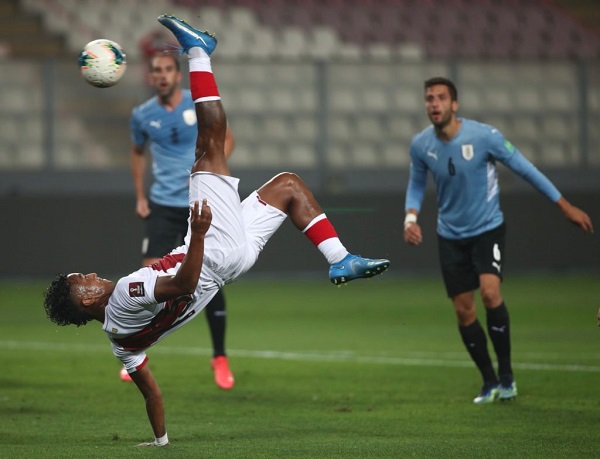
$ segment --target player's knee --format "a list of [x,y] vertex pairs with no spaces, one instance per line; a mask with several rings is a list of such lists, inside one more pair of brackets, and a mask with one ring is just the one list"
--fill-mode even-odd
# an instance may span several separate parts
[[295,186],[300,180],[299,176],[297,174],[290,172],[281,172],[273,179],[283,186]]
[[502,302],[500,293],[499,289],[492,287],[484,287],[482,286],[480,290],[481,299],[485,307],[488,308],[494,307]]
[[454,307],[455,311],[458,321],[461,326],[465,326],[470,324],[475,321],[476,317],[476,310],[474,302],[464,301],[458,301],[455,299],[454,303]]
[[280,191],[280,193],[292,196],[296,194],[303,182],[297,174],[289,172],[283,172],[274,177],[273,181],[276,185],[276,186]]
[[474,308],[472,309],[457,309],[456,312],[458,322],[460,326],[467,326],[473,323],[476,319],[476,312]]

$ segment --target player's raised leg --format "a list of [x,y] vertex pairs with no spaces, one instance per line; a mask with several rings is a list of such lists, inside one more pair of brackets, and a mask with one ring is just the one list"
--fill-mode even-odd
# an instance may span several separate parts
[[[370,259],[350,254],[342,244],[333,226],[326,216],[310,190],[296,174],[282,172],[257,190],[261,201],[280,210],[289,216],[295,226],[305,234],[321,252],[330,264],[329,278],[335,285],[344,284],[355,279],[372,277],[385,271],[390,265],[389,259]],[[192,172],[210,172],[222,175],[230,175],[224,152],[224,144],[226,125],[226,118],[211,66],[210,55],[215,49],[217,41],[214,35],[194,28],[175,17],[162,15],[158,18],[159,22],[172,31],[189,57],[191,90],[197,112],[199,137],[197,142],[196,161]]]
[[210,172],[222,175],[230,175],[224,149],[227,124],[226,117],[212,69],[210,57],[217,44],[217,40],[214,34],[196,29],[176,17],[168,15],[162,15],[158,17],[158,21],[172,32],[189,58],[190,88],[195,107],[198,123],[198,136],[196,144],[196,160],[193,167],[192,172]]
[[386,259],[370,259],[350,254],[340,240],[334,227],[314,197],[312,192],[302,180],[296,174],[285,172],[276,176],[258,190],[258,194],[263,201],[287,214],[294,225],[305,234],[320,251],[326,259],[330,265],[329,274],[330,281],[337,285],[344,284],[352,280],[360,278],[369,278],[382,273],[389,267],[390,262]]

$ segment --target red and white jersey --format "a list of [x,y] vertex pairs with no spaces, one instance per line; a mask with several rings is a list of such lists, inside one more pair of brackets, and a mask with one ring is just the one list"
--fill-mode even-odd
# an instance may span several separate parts
[[143,268],[119,280],[105,310],[104,330],[112,343],[113,352],[123,363],[130,373],[142,367],[147,360],[145,350],[198,315],[222,286],[235,280],[252,266],[268,240],[286,218],[286,214],[262,201],[256,191],[240,203],[237,178],[209,173],[196,173],[191,176],[190,191],[190,203],[206,198],[212,213],[211,225],[205,237],[203,264],[198,285],[194,293],[159,303],[155,301],[154,290],[158,276],[175,275],[187,253],[189,234],[186,238],[186,244],[175,249],[152,266]]
[[114,354],[121,360],[129,372],[135,371],[147,361],[145,350],[195,317],[209,302],[219,289],[214,282],[200,282],[194,293],[158,303],[154,297],[154,287],[159,276],[174,275],[179,267],[186,253],[180,253],[175,255],[169,254],[151,267],[145,267],[119,280],[105,310],[105,319],[103,327],[111,342]]

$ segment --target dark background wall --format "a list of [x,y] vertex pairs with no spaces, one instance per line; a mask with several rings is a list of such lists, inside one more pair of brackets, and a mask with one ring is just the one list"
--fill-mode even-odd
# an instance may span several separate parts
[[[3,261],[0,265],[0,278],[31,277],[48,278],[59,272],[95,272],[107,277],[127,274],[139,267],[142,225],[134,214],[134,199],[128,194],[90,196],[34,196],[28,195],[0,196],[1,213],[0,240]],[[435,224],[436,212],[434,195],[427,195],[420,221],[425,232],[425,243],[419,248],[409,247],[402,240],[404,194],[361,194],[345,197],[326,195],[317,196],[336,227],[342,240],[350,251],[371,257],[388,257],[392,262],[389,275],[438,274]],[[565,220],[557,207],[534,191],[503,193],[501,201],[508,226],[506,270],[510,273],[529,271],[587,271],[600,272],[600,235],[585,235]],[[326,273],[327,265],[316,249],[287,221],[270,242],[252,272],[262,274]],[[569,200],[589,213],[600,229],[600,205],[596,192],[569,194]]]

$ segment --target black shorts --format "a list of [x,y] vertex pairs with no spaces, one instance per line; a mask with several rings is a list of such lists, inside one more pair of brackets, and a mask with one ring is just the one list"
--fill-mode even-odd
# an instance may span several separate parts
[[158,258],[162,257],[177,247],[183,244],[185,236],[187,232],[188,223],[189,209],[185,208],[164,206],[154,203],[150,200],[149,205],[151,212],[149,216],[144,222],[144,226],[145,234],[142,246],[142,256],[145,258]]
[[451,298],[461,293],[473,291],[479,288],[479,275],[486,273],[494,274],[502,278],[502,270],[504,263],[504,255],[506,227],[503,222],[499,227],[470,238],[455,240],[444,238],[438,235],[439,256],[443,278],[448,296]]

